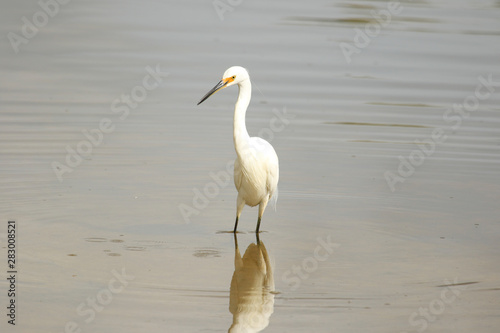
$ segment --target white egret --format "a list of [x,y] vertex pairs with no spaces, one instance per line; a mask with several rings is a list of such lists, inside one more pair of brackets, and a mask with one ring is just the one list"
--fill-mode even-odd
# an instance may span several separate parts
[[238,66],[233,66],[226,70],[221,80],[200,100],[199,105],[213,94],[222,89],[237,84],[239,88],[239,92],[234,112],[234,121],[233,136],[234,144],[237,156],[234,166],[234,180],[235,186],[238,192],[237,202],[236,219],[234,227],[234,234],[237,231],[238,221],[243,208],[246,204],[252,207],[259,205],[259,209],[256,233],[259,233],[262,216],[269,201],[272,199],[275,203],[277,199],[277,187],[279,176],[279,164],[278,157],[274,149],[270,143],[259,137],[250,137],[246,129],[245,120],[246,111],[251,99],[251,84],[249,74],[245,68]]

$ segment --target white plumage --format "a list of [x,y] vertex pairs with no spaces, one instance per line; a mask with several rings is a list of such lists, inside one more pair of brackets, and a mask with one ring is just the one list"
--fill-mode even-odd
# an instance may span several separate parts
[[234,229],[236,233],[239,218],[242,210],[245,205],[253,207],[259,205],[259,209],[256,233],[258,233],[262,216],[269,201],[277,199],[277,187],[279,176],[279,163],[277,155],[271,144],[263,139],[258,137],[250,137],[246,129],[245,120],[246,111],[251,99],[251,84],[249,74],[243,67],[238,66],[234,66],[226,70],[221,81],[204,96],[198,104],[200,104],[214,93],[221,89],[237,84],[239,88],[238,98],[235,106],[234,117],[234,130],[233,134],[234,144],[237,155],[234,167],[234,180],[235,186],[238,192],[236,219]]

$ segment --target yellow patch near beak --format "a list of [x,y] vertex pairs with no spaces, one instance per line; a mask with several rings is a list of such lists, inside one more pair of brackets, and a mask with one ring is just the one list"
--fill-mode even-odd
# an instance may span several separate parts
[[223,82],[226,84],[230,83],[234,81],[234,77],[229,77],[224,79],[223,78]]

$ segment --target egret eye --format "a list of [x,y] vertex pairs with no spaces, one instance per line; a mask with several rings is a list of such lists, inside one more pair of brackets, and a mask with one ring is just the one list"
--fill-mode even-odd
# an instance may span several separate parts
[[236,76],[234,75],[233,74],[232,79],[235,79]]

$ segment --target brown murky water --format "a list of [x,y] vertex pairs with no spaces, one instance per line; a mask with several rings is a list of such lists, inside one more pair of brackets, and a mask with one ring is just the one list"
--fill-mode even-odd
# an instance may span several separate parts
[[[2,258],[7,256],[7,220],[17,221],[16,327],[7,324],[8,280],[1,281],[1,328],[19,332],[243,332],[477,332],[496,332],[500,324],[500,206],[500,1],[444,1],[389,3],[384,1],[222,2],[76,1],[42,8],[37,2],[5,3],[1,16],[0,143]],[[235,155],[232,144],[232,110],[238,89],[227,89],[197,108],[196,103],[232,64],[248,67],[254,88],[246,123],[250,134],[264,137],[273,144],[280,158],[280,188],[277,211],[266,210],[259,243],[254,236],[257,209],[244,208],[236,245],[232,233],[236,194],[229,171]]]

